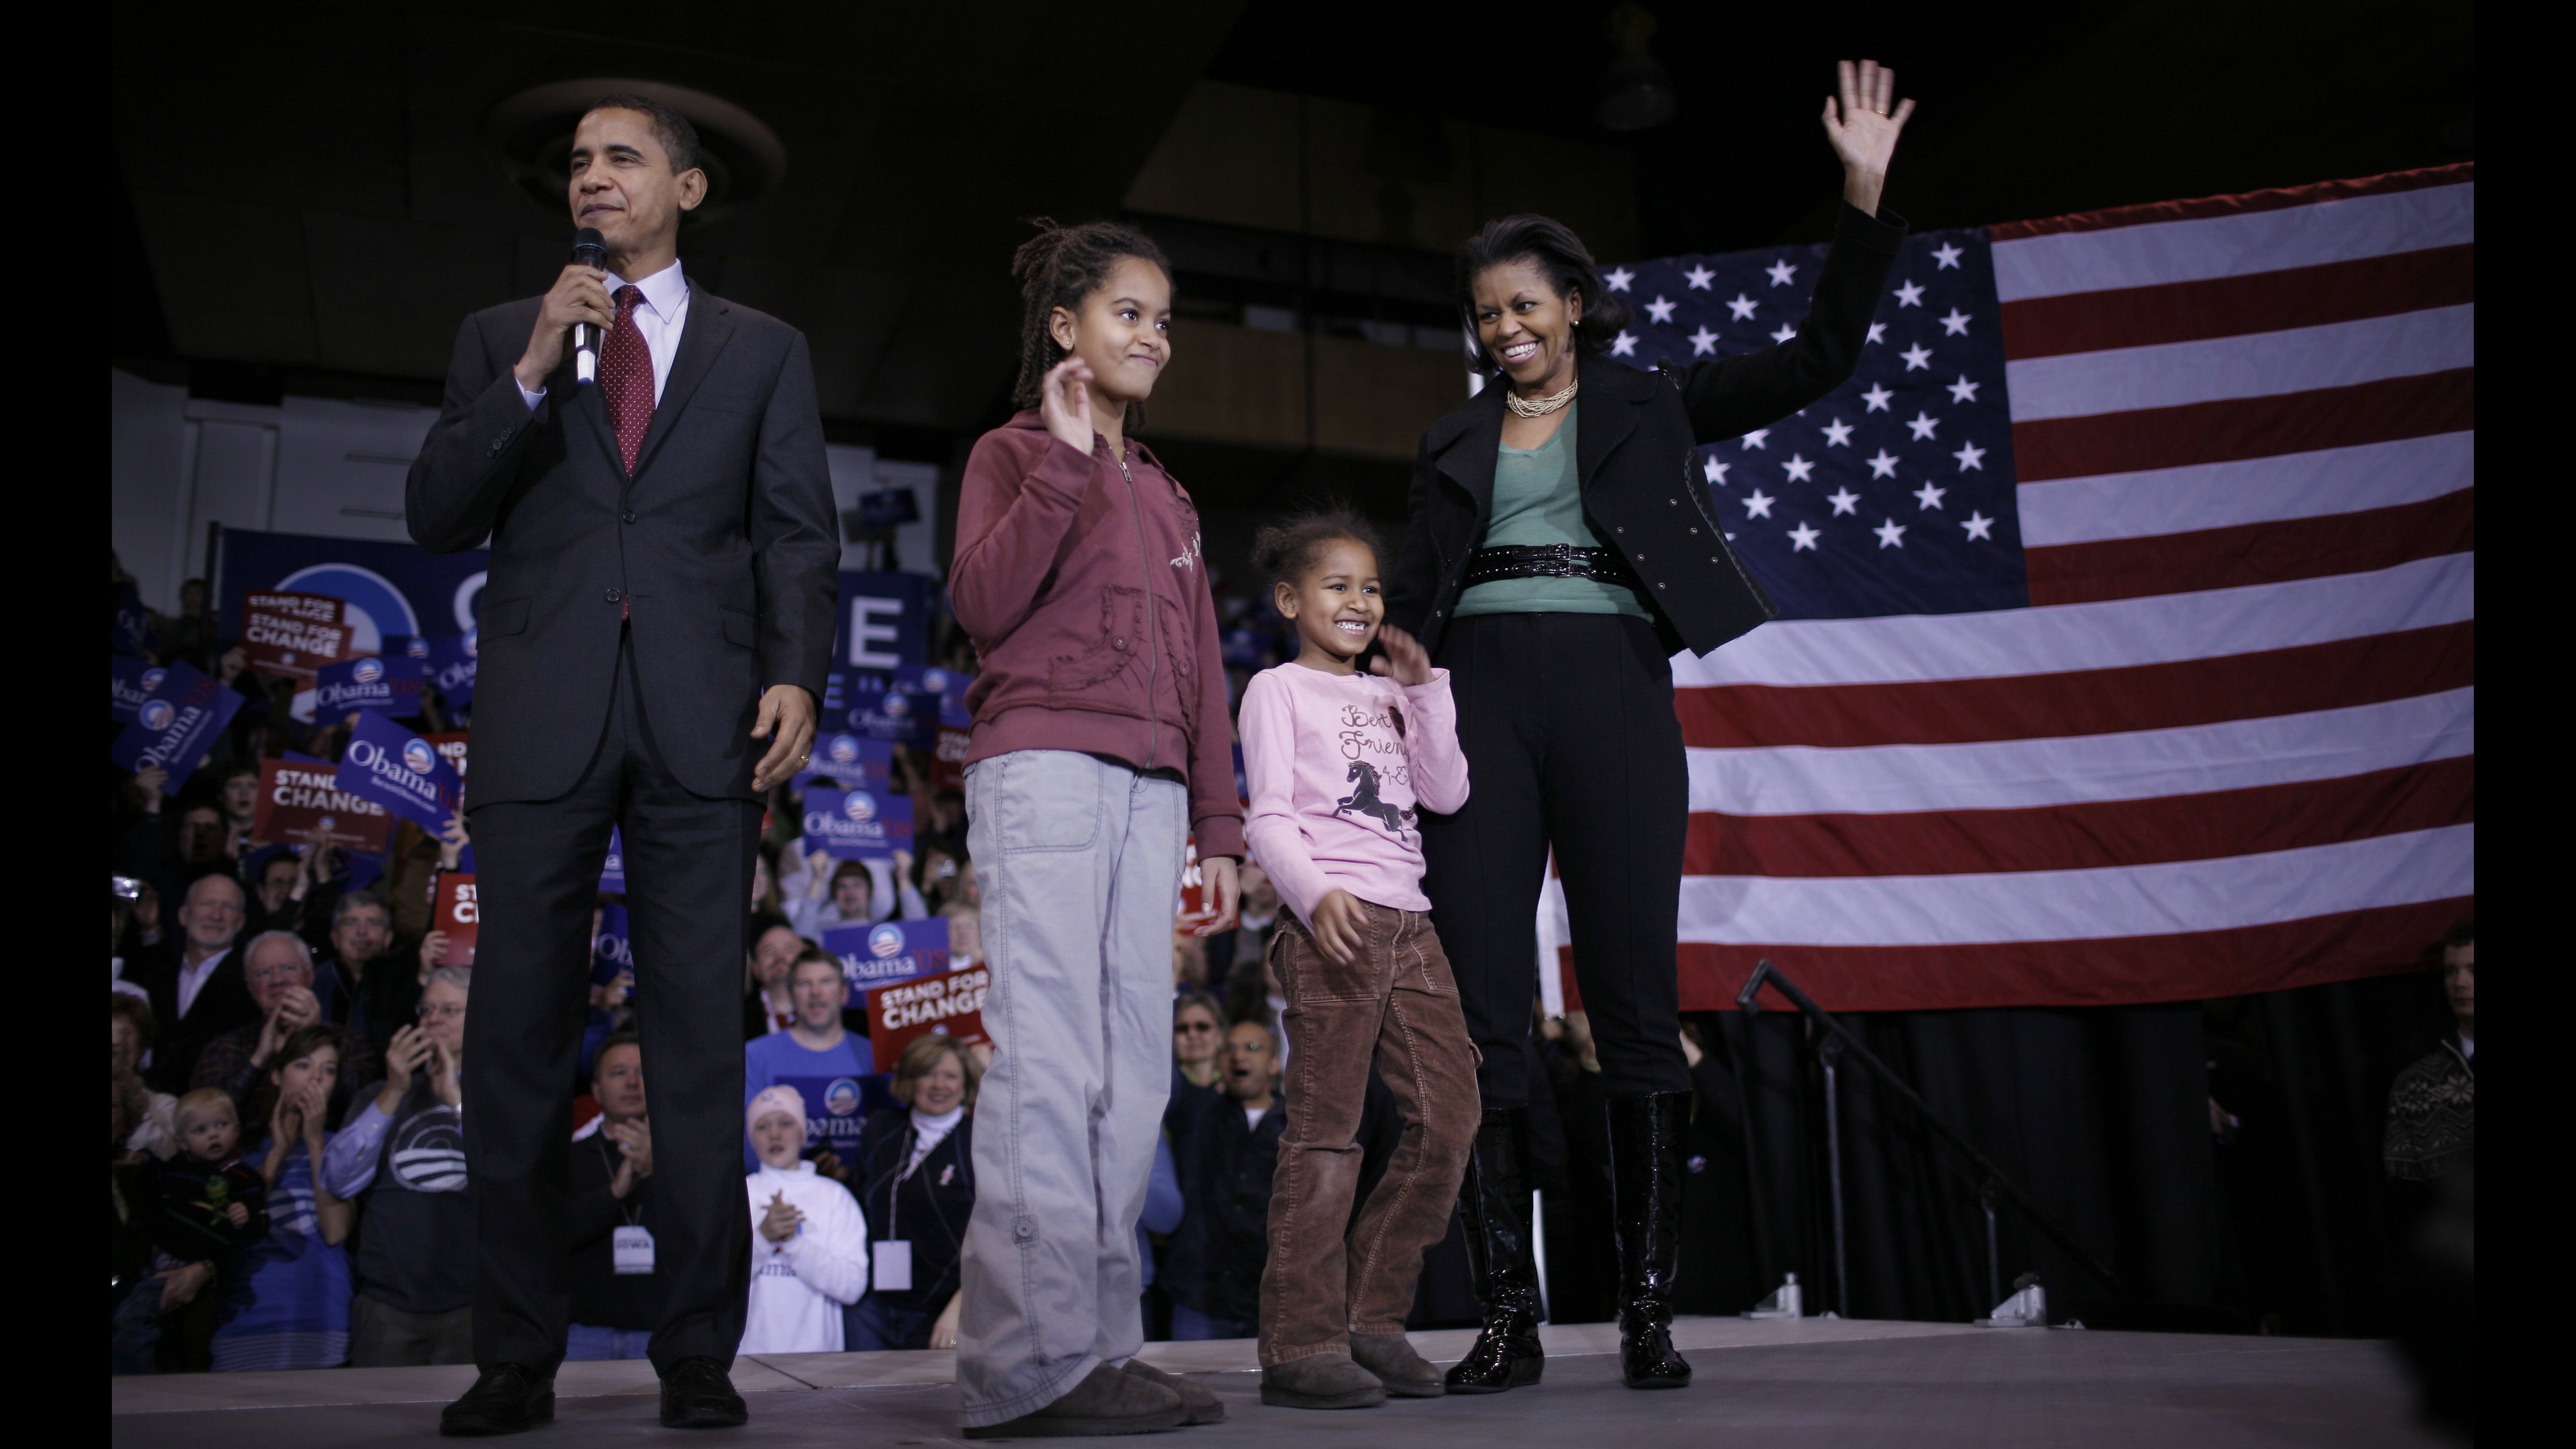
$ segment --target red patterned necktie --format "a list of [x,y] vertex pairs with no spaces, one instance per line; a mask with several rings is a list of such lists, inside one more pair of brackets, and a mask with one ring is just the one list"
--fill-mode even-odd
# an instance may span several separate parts
[[653,363],[649,347],[634,323],[634,313],[643,299],[640,288],[631,284],[619,287],[612,296],[617,308],[614,326],[600,355],[599,382],[626,472],[632,476],[655,408]]

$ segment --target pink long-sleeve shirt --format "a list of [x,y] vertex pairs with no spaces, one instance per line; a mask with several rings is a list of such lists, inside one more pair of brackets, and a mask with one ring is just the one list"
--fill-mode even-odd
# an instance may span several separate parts
[[1423,866],[1417,810],[1453,813],[1467,802],[1469,782],[1446,671],[1435,670],[1429,683],[1409,687],[1372,674],[1337,675],[1290,663],[1261,672],[1247,686],[1238,717],[1251,800],[1246,832],[1253,858],[1268,873],[1285,904],[1304,922],[1333,888],[1390,909],[1420,911],[1431,908],[1420,888]]

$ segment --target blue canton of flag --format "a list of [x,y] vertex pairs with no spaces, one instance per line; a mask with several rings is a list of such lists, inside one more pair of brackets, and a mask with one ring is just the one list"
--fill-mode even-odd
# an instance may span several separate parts
[[[1915,234],[1904,242],[1853,377],[1830,395],[1778,424],[1700,449],[1698,461],[1718,518],[1741,559],[1790,619],[1988,611],[2029,605],[2016,504],[2000,315],[1987,234],[1975,229]],[[1810,244],[1720,255],[1686,255],[1611,268],[1603,280],[1635,313],[1611,349],[1616,358],[1644,368],[1666,359],[1679,366],[1753,351],[1792,338],[1807,311],[1828,248]]]

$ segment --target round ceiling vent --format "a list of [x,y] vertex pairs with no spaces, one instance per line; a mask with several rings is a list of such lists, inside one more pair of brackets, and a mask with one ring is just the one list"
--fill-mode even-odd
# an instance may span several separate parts
[[511,183],[559,220],[566,214],[570,148],[576,122],[599,97],[622,92],[639,94],[664,102],[689,119],[699,132],[707,198],[683,222],[701,226],[747,207],[776,185],[785,172],[788,153],[774,131],[744,108],[715,95],[670,83],[624,78],[593,78],[553,82],[526,89],[494,105],[487,118],[486,135]]

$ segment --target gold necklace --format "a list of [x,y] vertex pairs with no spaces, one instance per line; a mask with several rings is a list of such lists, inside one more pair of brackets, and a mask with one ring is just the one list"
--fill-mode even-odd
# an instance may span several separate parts
[[1525,401],[1507,387],[1505,395],[1507,406],[1516,414],[1525,418],[1536,418],[1546,416],[1562,408],[1574,399],[1579,388],[1579,379],[1559,392],[1539,399]]

